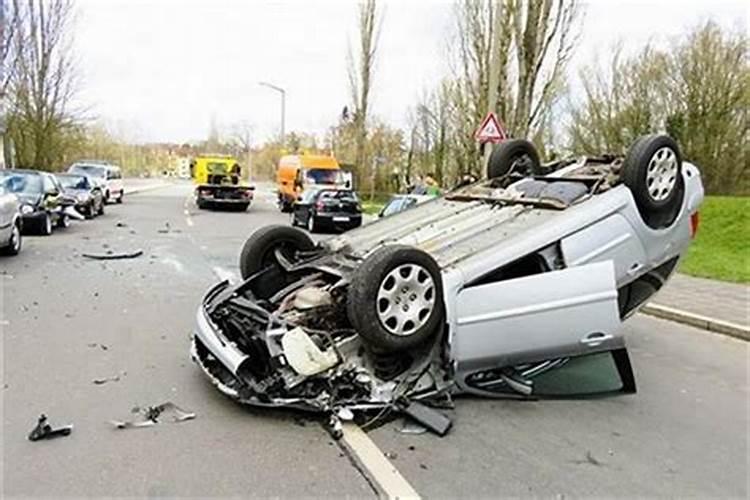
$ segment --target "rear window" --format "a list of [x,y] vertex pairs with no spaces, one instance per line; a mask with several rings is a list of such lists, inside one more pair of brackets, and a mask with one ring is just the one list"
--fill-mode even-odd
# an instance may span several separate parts
[[94,165],[73,165],[69,170],[70,173],[76,173],[83,174],[99,178],[107,178],[107,168],[102,166]]
[[323,200],[328,199],[332,199],[352,201],[358,201],[357,195],[352,191],[320,191],[319,199]]

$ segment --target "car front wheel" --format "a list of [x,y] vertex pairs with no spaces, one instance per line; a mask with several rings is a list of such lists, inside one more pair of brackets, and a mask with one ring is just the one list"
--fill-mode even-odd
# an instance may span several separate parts
[[373,347],[390,352],[404,351],[422,344],[438,332],[443,321],[444,311],[442,282],[439,266],[431,256],[422,250],[403,245],[389,245],[380,248],[367,257],[353,275],[349,289],[347,301],[347,316],[364,341]]
[[38,225],[39,233],[46,236],[51,235],[53,231],[53,224],[52,219],[49,213],[45,212],[42,218],[39,220]]
[[11,229],[11,234],[7,246],[2,248],[2,252],[6,255],[16,255],[20,252],[22,245],[22,237],[20,228],[18,224],[14,224]]

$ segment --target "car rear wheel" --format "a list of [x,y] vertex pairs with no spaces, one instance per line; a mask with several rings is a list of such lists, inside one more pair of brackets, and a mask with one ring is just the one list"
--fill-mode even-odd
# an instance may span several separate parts
[[367,257],[353,275],[349,289],[347,303],[347,316],[364,341],[371,346],[384,351],[393,352],[404,351],[422,344],[438,331],[444,316],[442,281],[439,266],[429,254],[416,248],[403,245],[389,245],[379,248]]
[[316,223],[315,222],[315,216],[313,213],[309,213],[307,221],[307,228],[310,233],[314,233],[317,231],[318,227]]
[[281,251],[285,258],[293,260],[297,251],[310,251],[315,248],[315,244],[307,233],[299,229],[283,225],[270,225],[258,229],[248,238],[243,246],[240,256],[240,269],[242,278],[246,279],[258,272],[270,266],[279,264],[275,254],[277,249]]
[[41,235],[47,236],[52,234],[53,230],[53,226],[52,219],[49,213],[45,212],[43,217],[39,220],[38,225],[38,230]]
[[494,148],[491,154],[487,167],[487,175],[489,179],[500,178],[512,173],[517,173],[523,175],[537,175],[541,174],[541,166],[539,156],[534,146],[530,141],[523,139],[513,139],[501,143]]
[[116,201],[116,203],[120,204],[123,203],[124,195],[124,191],[121,190],[121,191]]
[[99,203],[97,213],[97,215],[104,215],[105,210],[104,207],[104,201],[102,198]]
[[22,237],[20,228],[18,224],[14,224],[11,229],[11,234],[7,246],[2,248],[2,253],[6,255],[16,255],[20,252],[22,245]]
[[641,137],[631,146],[625,158],[622,169],[622,181],[631,191],[642,218],[651,227],[656,229],[671,225],[679,213],[683,201],[684,191],[681,156],[677,143],[668,135],[651,135]]
[[69,224],[70,220],[68,215],[64,213],[63,212],[58,219],[57,223],[57,227],[63,229],[69,227]]

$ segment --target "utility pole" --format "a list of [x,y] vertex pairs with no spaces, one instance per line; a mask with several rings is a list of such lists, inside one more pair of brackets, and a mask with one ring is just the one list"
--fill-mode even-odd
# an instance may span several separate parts
[[267,82],[260,81],[258,84],[269,88],[280,93],[281,97],[281,105],[280,132],[281,138],[280,136],[281,143],[283,148],[285,136],[285,97],[286,93],[285,89]]
[[[500,45],[501,35],[503,2],[500,0],[495,0],[494,5],[493,34],[490,49],[490,61],[488,89],[487,114],[495,111],[497,99],[497,92],[499,84],[500,60],[500,55],[497,49]],[[486,177],[487,167],[492,149],[492,143],[486,142],[483,146],[483,159],[482,164],[481,177]]]

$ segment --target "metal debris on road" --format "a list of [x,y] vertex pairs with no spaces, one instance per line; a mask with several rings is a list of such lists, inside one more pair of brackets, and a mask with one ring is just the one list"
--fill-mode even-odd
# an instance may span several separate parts
[[[170,401],[166,402],[156,406],[152,406],[142,409],[138,409],[141,419],[139,420],[126,421],[112,420],[111,423],[118,429],[123,429],[145,427],[152,426],[163,421],[162,418],[168,412],[172,415],[171,421],[175,423],[194,419],[196,414],[185,410]],[[134,410],[139,407],[135,407]]]
[[119,221],[114,225],[117,227],[127,227],[127,224],[121,221]]
[[[97,385],[101,385],[105,384],[109,382],[116,382],[120,380],[120,374],[108,377],[96,378],[92,380],[93,384]],[[123,377],[125,374],[125,372],[123,372]]]
[[50,424],[47,423],[47,417],[45,414],[41,414],[35,427],[28,436],[28,439],[32,441],[36,441],[44,439],[49,439],[57,437],[67,436],[72,432],[73,426],[72,424],[53,429]]
[[99,254],[83,253],[81,256],[97,260],[110,260],[127,259],[136,258],[143,255],[143,251],[140,249],[132,252],[124,252],[116,253],[110,250],[103,254]]

